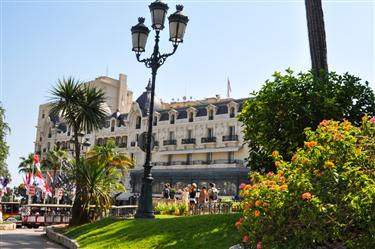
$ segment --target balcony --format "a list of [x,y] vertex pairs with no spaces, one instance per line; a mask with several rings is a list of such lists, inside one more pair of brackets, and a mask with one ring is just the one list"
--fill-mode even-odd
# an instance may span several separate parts
[[222,139],[222,141],[238,141],[238,135],[226,135],[228,136],[223,136]]
[[120,143],[119,146],[119,148],[127,148],[127,143]]
[[189,138],[185,139],[182,139],[181,142],[183,144],[195,144],[196,143],[196,139],[194,138]]
[[237,166],[242,166],[243,164],[243,160],[231,159],[222,159],[218,160],[202,160],[184,161],[180,161],[160,162],[154,162],[153,165],[156,166],[168,166],[175,165],[173,166],[186,165],[212,165],[225,164],[223,165],[230,164],[234,164]]
[[164,140],[163,143],[164,146],[172,145],[176,145],[177,144],[177,140],[173,139],[169,139],[171,140]]
[[216,137],[205,137],[201,138],[201,143],[209,143],[216,142]]

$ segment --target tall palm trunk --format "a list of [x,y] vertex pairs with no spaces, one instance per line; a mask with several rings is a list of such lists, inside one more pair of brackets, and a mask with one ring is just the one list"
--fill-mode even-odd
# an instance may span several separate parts
[[321,0],[305,0],[306,11],[308,31],[310,50],[312,65],[312,69],[320,78],[321,74],[321,70],[328,71],[327,54],[326,36],[325,29],[323,12]]

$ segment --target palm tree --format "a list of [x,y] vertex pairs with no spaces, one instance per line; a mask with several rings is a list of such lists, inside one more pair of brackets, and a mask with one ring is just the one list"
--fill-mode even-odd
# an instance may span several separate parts
[[[46,158],[41,162],[41,166],[43,170],[52,170],[52,178],[54,182],[56,179],[56,172],[60,170],[62,161],[68,159],[68,155],[66,151],[58,147],[54,147],[54,149],[49,151],[48,152]],[[55,181],[53,185],[52,183],[52,192],[55,193],[56,182],[55,184]]]
[[[113,167],[106,167],[107,165],[98,161],[90,161],[84,158],[83,157],[77,166],[79,177],[82,181],[81,184],[82,192],[80,192],[78,198],[82,199],[82,205],[86,216],[84,221],[88,221],[90,219],[92,221],[96,220],[96,218],[104,213],[111,208],[112,204],[112,195],[113,191],[125,191],[124,187],[119,180],[121,177],[121,173]],[[90,207],[94,208],[93,216],[89,218],[89,214]]]
[[308,31],[311,58],[312,62],[312,70],[320,77],[322,71],[328,71],[327,54],[326,36],[325,29],[323,12],[322,5],[322,0],[305,0],[306,11]]
[[[51,92],[52,95],[51,100],[52,100],[50,114],[54,116],[58,116],[72,128],[75,151],[75,162],[77,166],[80,161],[80,147],[79,134],[82,132],[90,132],[101,127],[107,115],[105,108],[104,110],[105,97],[104,92],[100,89],[83,84],[71,77],[61,80],[59,79],[56,87],[53,88]],[[72,210],[72,224],[82,224],[83,219],[82,212],[81,198],[75,198]],[[81,196],[80,178],[76,178],[76,195]]]
[[107,168],[115,168],[123,172],[127,172],[128,169],[134,167],[134,163],[132,159],[126,153],[118,152],[114,139],[109,139],[106,144],[102,145],[95,145],[86,155],[88,162],[94,162],[96,161],[102,164]]
[[[20,157],[21,162],[20,163],[18,167],[19,173],[24,173],[26,175],[33,171],[34,163],[33,157],[34,155],[35,154],[31,153],[26,157]],[[35,173],[35,170],[34,171]]]

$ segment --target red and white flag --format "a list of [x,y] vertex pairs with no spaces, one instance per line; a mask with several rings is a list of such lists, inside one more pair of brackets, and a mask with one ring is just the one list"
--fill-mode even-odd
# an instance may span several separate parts
[[49,178],[51,183],[53,183],[53,179],[50,173],[47,171],[46,173]]
[[42,190],[42,191],[47,193],[50,196],[52,196],[52,191],[48,184],[46,182],[43,176],[40,171],[37,171],[35,176],[35,180],[36,186]]
[[33,158],[34,164],[36,167],[39,172],[40,170],[40,162],[38,154],[34,154]]

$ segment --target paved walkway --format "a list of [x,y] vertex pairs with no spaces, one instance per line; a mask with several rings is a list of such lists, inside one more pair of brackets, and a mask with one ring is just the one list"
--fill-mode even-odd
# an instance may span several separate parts
[[0,230],[0,248],[3,249],[63,249],[63,247],[52,242],[48,240],[46,236],[43,228],[35,229],[22,229],[17,228],[17,229],[12,231],[8,231]]

